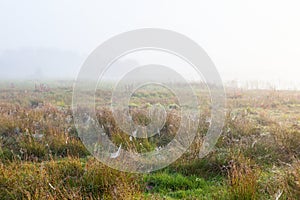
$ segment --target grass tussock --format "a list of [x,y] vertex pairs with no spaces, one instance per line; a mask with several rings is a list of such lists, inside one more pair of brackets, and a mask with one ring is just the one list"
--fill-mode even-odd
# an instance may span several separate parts
[[259,171],[253,163],[251,163],[250,159],[245,158],[241,155],[236,156],[238,157],[234,157],[230,164],[228,168],[228,173],[229,187],[230,195],[231,199],[242,199],[246,200],[259,199],[258,190],[258,183],[259,175],[260,177]]

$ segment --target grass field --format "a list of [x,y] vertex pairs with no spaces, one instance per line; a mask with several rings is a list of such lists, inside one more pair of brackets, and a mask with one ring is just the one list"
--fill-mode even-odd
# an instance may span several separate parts
[[[221,136],[215,148],[209,155],[202,159],[198,158],[199,150],[209,125],[208,121],[210,110],[207,96],[199,91],[201,118],[195,140],[186,153],[179,159],[164,169],[146,174],[134,174],[117,171],[106,166],[99,162],[86,150],[79,137],[75,128],[71,109],[72,97],[72,84],[68,82],[50,82],[48,87],[40,89],[35,88],[33,82],[17,82],[13,84],[3,81],[0,86],[0,199],[237,199],[300,199],[300,92],[294,91],[259,90],[244,90],[227,88],[227,105],[226,122]],[[165,146],[174,136],[178,122],[177,116],[179,111],[177,99],[165,90],[150,90],[144,89],[135,93],[129,103],[133,119],[136,123],[147,124],[149,120],[144,112],[155,103],[159,103],[167,108],[167,119],[160,135],[152,138],[132,140],[116,126],[112,114],[108,108],[109,94],[101,91],[102,96],[98,95],[96,100],[98,121],[105,129],[111,140],[125,148],[135,152],[145,152],[154,150],[158,146]]]

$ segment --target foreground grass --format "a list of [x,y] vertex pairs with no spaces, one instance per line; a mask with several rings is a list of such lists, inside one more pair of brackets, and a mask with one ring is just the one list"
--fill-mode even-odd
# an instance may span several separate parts
[[[1,199],[229,199],[271,199],[280,195],[281,199],[299,199],[300,165],[298,161],[288,168],[275,168],[263,171],[252,168],[249,162],[243,158],[238,158],[229,170],[223,174],[217,174],[206,177],[201,176],[203,172],[199,173],[183,174],[181,170],[177,171],[171,166],[162,170],[145,175],[120,172],[107,167],[92,158],[84,159],[68,157],[63,159],[47,161],[37,163],[33,162],[15,161],[7,163],[0,163],[0,193]],[[192,165],[196,167],[197,163]]]
[[133,199],[141,197],[139,182],[139,177],[136,175],[128,174],[116,171],[106,167],[92,158],[85,161],[83,161],[77,158],[66,158],[58,161],[51,161],[39,163],[25,162],[13,162],[5,164],[1,164],[0,177],[0,193],[1,199],[84,199]]

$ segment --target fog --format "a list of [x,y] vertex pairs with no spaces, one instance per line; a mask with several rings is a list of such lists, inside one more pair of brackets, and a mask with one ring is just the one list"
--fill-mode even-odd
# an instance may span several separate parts
[[48,79],[65,79],[72,80],[77,74],[83,61],[83,57],[73,52],[69,51],[63,51],[58,49],[44,48],[37,49],[27,48],[24,48],[16,50],[7,50],[0,54],[1,78],[5,80],[16,79],[26,79],[24,80],[33,79],[41,79],[39,80]]
[[148,27],[169,29],[184,34],[202,46],[214,62],[223,80],[249,81],[266,81],[288,85],[292,83],[297,86],[300,72],[300,22],[299,1],[289,0],[285,1],[267,0],[239,1],[235,0],[223,1],[200,1],[196,0],[190,1],[170,0],[162,1],[158,0],[148,1],[131,0],[127,1],[73,1],[69,0],[39,1],[35,0],[21,1],[14,0],[10,1],[0,0],[0,79],[25,79],[38,78],[75,79],[80,67],[89,54],[100,44],[111,37],[126,31]]

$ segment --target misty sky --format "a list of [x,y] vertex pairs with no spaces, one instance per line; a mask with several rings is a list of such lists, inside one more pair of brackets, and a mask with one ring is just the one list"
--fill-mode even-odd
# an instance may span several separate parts
[[234,79],[241,80],[277,80],[298,82],[300,71],[300,2],[296,0],[262,0],[253,0],[249,1],[233,0],[222,1],[212,0],[208,1],[194,0],[185,1],[179,0],[160,0],[142,1],[138,0],[114,1],[107,1],[91,0],[87,1],[63,0],[40,1],[36,0],[19,1],[13,0],[0,0],[0,60],[1,78],[10,77],[32,77],[36,76],[53,77],[64,77],[75,78],[82,63],[89,53],[104,41],[113,36],[123,32],[135,29],[148,27],[170,29],[184,34],[202,46],[215,63],[223,79],[228,80]]

